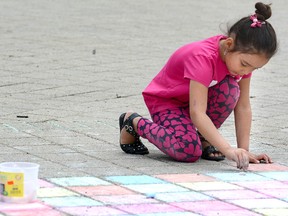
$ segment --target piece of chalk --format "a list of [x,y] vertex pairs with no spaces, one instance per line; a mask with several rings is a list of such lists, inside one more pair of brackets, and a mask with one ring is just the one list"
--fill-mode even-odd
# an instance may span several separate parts
[[258,162],[266,164],[266,161],[265,160],[261,160]]
[[151,199],[155,198],[156,194],[154,193],[147,193],[146,196],[148,198],[153,198]]

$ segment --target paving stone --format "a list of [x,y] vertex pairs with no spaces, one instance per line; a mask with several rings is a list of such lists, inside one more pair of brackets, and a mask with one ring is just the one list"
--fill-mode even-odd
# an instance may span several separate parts
[[[0,205],[0,215],[15,216],[45,215],[49,216],[84,215],[209,215],[287,215],[287,184],[287,155],[288,108],[287,70],[288,40],[286,40],[287,28],[282,27],[288,18],[285,10],[286,2],[282,0],[272,0],[273,15],[270,20],[277,32],[280,45],[278,52],[267,65],[253,74],[251,85],[251,100],[253,112],[253,121],[251,135],[251,151],[258,153],[266,153],[272,157],[274,164],[251,164],[249,170],[245,173],[238,171],[234,162],[229,161],[215,162],[200,160],[195,163],[180,163],[170,159],[151,144],[144,140],[145,145],[149,148],[150,154],[143,156],[128,155],[122,152],[119,146],[119,132],[118,119],[120,114],[129,110],[134,110],[146,117],[150,117],[141,95],[142,91],[176,49],[184,44],[226,32],[226,26],[253,11],[254,4],[247,0],[241,1],[194,1],[185,0],[181,1],[164,0],[154,1],[127,0],[123,1],[91,0],[82,1],[72,0],[52,1],[36,0],[10,0],[0,2],[1,11],[0,70],[1,75],[0,92],[1,107],[0,112],[0,162],[11,161],[26,161],[39,163],[41,183],[38,200],[31,204],[13,206],[9,204]],[[111,195],[95,194],[95,187],[99,187],[95,179],[109,182],[113,186],[124,188],[132,194],[117,194],[117,190],[108,190]],[[235,148],[236,145],[233,116],[231,116],[219,130]],[[132,176],[137,176],[141,179],[133,190],[124,187],[135,180]],[[150,179],[166,182],[170,186],[165,187],[148,181]],[[77,187],[93,187],[93,193],[83,194],[88,188],[77,189]],[[149,189],[146,183],[151,184],[149,198],[144,190]],[[239,196],[233,200],[232,193],[236,191]],[[249,195],[251,200],[244,198]],[[154,189],[159,192],[153,194]]]

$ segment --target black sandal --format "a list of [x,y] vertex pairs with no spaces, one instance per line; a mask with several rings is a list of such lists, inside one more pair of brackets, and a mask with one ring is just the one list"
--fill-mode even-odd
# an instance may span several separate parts
[[142,142],[140,139],[139,135],[136,132],[133,127],[133,119],[137,117],[141,117],[139,114],[135,113],[134,113],[128,117],[124,122],[124,120],[126,113],[124,113],[120,115],[119,120],[120,134],[123,128],[127,131],[127,132],[135,137],[135,141],[133,143],[129,144],[120,144],[121,149],[126,153],[131,154],[138,154],[142,155],[149,154],[149,152],[147,148]]
[[[221,161],[225,159],[225,156],[224,155],[220,156],[209,156],[212,154],[223,154],[215,148],[216,147],[210,145],[210,146],[205,147],[202,152],[201,158],[206,160],[215,161]],[[208,142],[202,135],[198,132],[199,137],[201,142],[205,141]]]
[[221,161],[225,159],[225,156],[224,155],[220,156],[209,156],[213,153],[214,154],[222,154],[221,152],[217,150],[214,146],[207,146],[207,148],[206,146],[202,152],[201,158],[206,160],[217,161]]

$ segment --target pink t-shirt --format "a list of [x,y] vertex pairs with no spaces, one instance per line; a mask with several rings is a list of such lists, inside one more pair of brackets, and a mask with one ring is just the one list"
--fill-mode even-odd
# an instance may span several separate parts
[[[189,104],[189,90],[190,80],[194,80],[202,84],[208,88],[222,81],[226,76],[230,74],[225,64],[221,58],[219,50],[219,41],[227,37],[223,35],[219,35],[200,41],[191,43],[183,46],[174,52],[162,69],[144,90],[143,93],[144,100],[151,114],[167,109],[171,109],[181,107],[187,107]],[[242,77],[244,78],[250,77],[251,73]],[[241,77],[237,77],[240,81]]]

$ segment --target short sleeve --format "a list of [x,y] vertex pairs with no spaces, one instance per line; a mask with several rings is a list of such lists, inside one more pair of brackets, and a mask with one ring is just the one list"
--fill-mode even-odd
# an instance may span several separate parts
[[207,87],[209,87],[213,77],[213,73],[214,67],[212,62],[211,59],[206,56],[200,55],[196,55],[194,56],[189,56],[184,62],[184,78],[196,81],[202,84]]
[[248,74],[243,76],[242,79],[249,78],[252,76],[252,72]]

